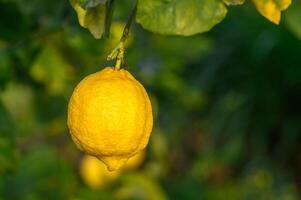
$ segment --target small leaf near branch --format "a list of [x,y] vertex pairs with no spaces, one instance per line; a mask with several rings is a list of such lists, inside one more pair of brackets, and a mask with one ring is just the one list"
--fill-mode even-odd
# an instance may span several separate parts
[[138,7],[136,21],[141,24],[144,28],[157,33],[169,35],[182,35],[187,36],[208,31],[215,25],[223,20],[227,13],[227,9],[221,0],[138,0]]
[[278,24],[280,23],[281,15],[281,11],[283,11],[287,9],[290,5],[291,4],[291,0],[253,0],[253,2],[256,8],[259,12],[259,13],[272,22],[276,24]]
[[244,4],[245,0],[223,0],[225,4],[229,6],[230,5],[240,5]]
[[105,12],[106,6],[101,4],[95,7],[87,9],[88,10],[83,9],[76,0],[70,0],[70,2],[77,14],[79,23],[82,27],[87,28],[90,32],[96,39],[100,39],[102,36],[104,32],[105,26]]

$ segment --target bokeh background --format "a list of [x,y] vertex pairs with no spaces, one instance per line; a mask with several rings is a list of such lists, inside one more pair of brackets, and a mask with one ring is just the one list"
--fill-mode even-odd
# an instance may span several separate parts
[[161,36],[142,29],[138,24],[134,24],[128,44],[126,55],[126,61],[132,74],[145,86],[151,98],[154,111],[154,127],[148,148],[138,161],[131,166],[115,174],[108,174],[102,164],[78,151],[69,136],[66,124],[66,113],[68,101],[74,87],[85,76],[113,64],[104,60],[119,39],[126,17],[131,10],[132,4],[125,1],[118,1],[110,38],[96,40],[85,30],[79,26],[75,13],[68,1],[54,0],[0,0],[0,199],[23,199],[27,200],[44,199],[147,199],[151,200],[184,199],[242,200],[246,199],[267,200],[293,200],[301,198],[301,27],[300,1],[295,0],[291,8],[285,13],[280,25],[276,26],[261,17],[249,2],[242,6],[230,7],[227,18],[207,33],[189,37]]

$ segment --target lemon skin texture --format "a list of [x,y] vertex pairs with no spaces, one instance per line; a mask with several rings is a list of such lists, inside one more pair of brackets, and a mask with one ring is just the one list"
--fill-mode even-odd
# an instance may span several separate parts
[[124,165],[127,160],[145,148],[148,143],[153,124],[153,119],[151,103],[147,94],[143,86],[127,71],[123,69],[118,70],[111,67],[108,67],[96,73],[89,75],[80,82],[75,89],[70,99],[68,107],[68,116],[67,123],[73,140],[79,149],[88,154],[95,156],[105,163],[110,171],[117,170]]

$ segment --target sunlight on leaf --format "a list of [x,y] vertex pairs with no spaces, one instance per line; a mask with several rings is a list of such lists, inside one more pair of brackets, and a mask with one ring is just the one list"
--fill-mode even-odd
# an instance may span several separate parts
[[291,5],[292,1],[290,0],[275,0],[276,3],[280,10],[283,11],[285,10]]
[[182,35],[187,36],[208,31],[215,25],[223,20],[227,13],[227,10],[224,4],[219,0],[175,0],[171,1],[161,0],[140,0],[138,4],[137,17],[136,19],[144,28],[157,33],[171,35]]
[[87,28],[90,32],[96,39],[100,39],[101,38],[103,33],[104,33],[105,19],[105,5],[101,5],[101,4],[97,6],[92,8],[88,8],[87,10],[83,9],[80,5],[76,0],[70,0],[70,2],[77,14],[79,23],[82,27]]
[[278,25],[280,23],[281,15],[281,11],[283,11],[288,8],[291,3],[291,0],[253,0],[253,2],[255,6],[259,13],[272,22]]
[[55,49],[51,47],[45,47],[38,56],[34,62],[30,71],[30,75],[31,75],[33,79],[45,85],[48,91],[52,94],[57,94],[64,91],[67,85],[66,85],[72,71],[72,67],[66,62],[56,49]]

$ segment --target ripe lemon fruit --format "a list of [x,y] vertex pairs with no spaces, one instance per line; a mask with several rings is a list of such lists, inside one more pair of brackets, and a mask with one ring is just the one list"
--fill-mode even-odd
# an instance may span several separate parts
[[81,161],[79,170],[80,172],[81,177],[85,184],[92,188],[101,188],[115,180],[119,175],[119,171],[116,171],[112,172],[108,171],[105,165],[95,157],[87,155],[85,155]]
[[116,69],[111,67],[108,67],[96,73],[89,75],[81,81],[75,89],[71,97],[68,107],[68,118],[67,123],[73,140],[79,149],[88,154],[95,156],[105,163],[110,171],[116,170],[123,166],[128,159],[145,148],[148,142],[150,134],[152,129],[153,123],[152,107],[148,96],[143,86],[125,69]]
[[132,170],[136,169],[142,164],[145,159],[145,154],[146,154],[144,150],[138,153],[134,156],[128,159],[128,160],[124,166],[123,169],[126,170]]

